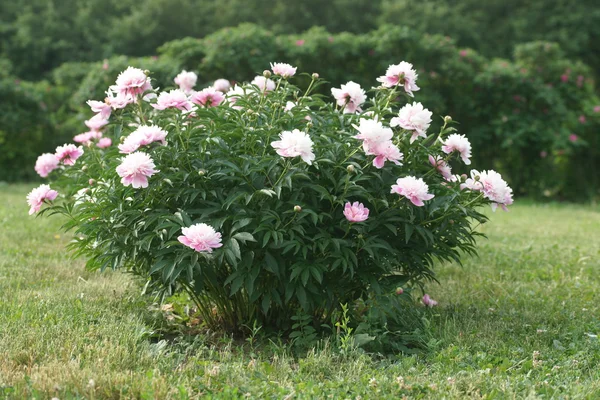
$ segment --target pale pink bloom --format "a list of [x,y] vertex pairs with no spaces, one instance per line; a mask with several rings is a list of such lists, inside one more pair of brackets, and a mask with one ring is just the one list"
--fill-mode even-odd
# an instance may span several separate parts
[[438,302],[434,300],[427,294],[425,294],[422,299],[423,304],[428,307],[430,307],[430,308],[438,305]]
[[106,138],[102,138],[97,142],[96,146],[103,149],[111,146],[112,144],[112,140],[109,138],[108,138],[104,137]]
[[580,120],[578,121],[582,124],[585,124],[586,122],[586,117],[584,115],[580,115],[578,120]]
[[84,153],[82,146],[78,147],[72,144],[65,144],[65,145],[57,147],[55,155],[59,161],[60,161],[65,165],[74,165],[76,160]]
[[574,142],[576,142],[578,140],[578,136],[575,134],[570,134],[569,137],[569,141]]
[[192,104],[185,93],[182,90],[176,89],[168,92],[161,92],[157,99],[157,103],[152,105],[152,107],[158,110],[164,110],[168,108],[175,108],[181,110],[188,110],[188,111],[192,108]]
[[107,119],[110,117],[112,109],[110,105],[105,102],[98,101],[92,100],[88,100],[87,103],[90,107],[93,112],[101,115],[102,119]]
[[73,137],[73,141],[77,143],[85,144],[89,144],[94,137],[95,139],[95,136],[96,132],[92,131],[87,131],[89,132],[82,133],[77,135]]
[[135,102],[135,97],[152,89],[149,76],[148,78],[143,70],[129,66],[126,70],[120,73],[117,78],[116,84],[109,88],[123,97],[132,97]]
[[214,82],[213,87],[217,90],[224,93],[228,92],[230,90],[231,86],[230,82],[226,79],[218,79]]
[[336,99],[337,105],[344,108],[344,113],[353,113],[362,111],[361,106],[367,99],[365,91],[355,82],[350,81],[345,84],[342,84],[340,88],[332,88],[331,92],[335,99]]
[[483,192],[484,197],[492,201],[491,206],[494,212],[499,204],[503,210],[508,211],[507,206],[513,204],[512,194],[512,189],[508,186],[507,182],[503,180],[500,174],[492,170],[479,172],[473,169],[470,174],[472,176],[459,186],[462,189],[468,188],[469,189]]
[[315,158],[315,154],[313,152],[313,143],[308,134],[297,129],[292,130],[294,131],[283,131],[280,135],[281,140],[272,142],[271,145],[281,157],[295,157],[300,156],[304,162],[310,165]]
[[397,179],[396,184],[391,186],[391,193],[395,193],[408,199],[416,206],[424,206],[423,201],[431,200],[435,195],[428,193],[429,189],[428,185],[424,182],[422,178],[418,178],[411,176]]
[[419,137],[426,137],[426,130],[430,127],[432,112],[427,109],[425,109],[421,103],[413,102],[413,104],[407,104],[401,108],[397,117],[391,119],[390,124],[391,127],[399,126],[404,129],[412,131],[412,135],[410,141],[412,143]]
[[144,188],[148,187],[148,178],[159,171],[155,169],[155,165],[150,156],[142,152],[135,152],[128,155],[123,159],[121,164],[116,169],[116,171],[121,178],[121,183],[126,186],[130,185],[134,188]]
[[142,146],[148,145],[154,142],[159,142],[163,145],[166,145],[166,137],[168,133],[159,127],[154,125],[149,126],[140,126],[128,136],[125,139],[118,147],[121,153],[125,153],[126,154],[131,153],[137,150]]
[[561,74],[561,78],[562,82],[567,82],[569,80],[569,76],[567,74],[563,74],[562,76]]
[[98,131],[108,124],[108,119],[104,118],[102,114],[99,113],[94,116],[85,122],[85,124],[90,130],[94,131]]
[[193,72],[189,72],[184,70],[174,78],[174,81],[179,87],[182,91],[188,94],[192,91],[197,82],[197,75]]
[[297,104],[291,101],[287,101],[286,104],[285,108],[284,106],[284,111],[291,111],[295,106],[296,108]]
[[200,224],[195,224],[189,227],[183,227],[182,230],[183,235],[178,237],[178,241],[187,246],[199,252],[205,252],[212,253],[213,249],[222,247],[221,238],[221,233],[215,231],[214,228],[204,223],[198,223]]
[[261,75],[259,75],[254,78],[251,82],[251,84],[257,86],[262,92],[275,90],[276,86],[274,81],[265,77]]
[[367,154],[376,156],[373,161],[374,166],[379,169],[383,168],[385,161],[390,161],[398,165],[403,165],[399,162],[403,159],[403,155],[395,144],[391,140],[383,142],[379,142],[369,146],[369,150]]
[[362,203],[356,202],[353,203],[347,202],[344,209],[343,213],[347,220],[351,222],[362,222],[368,219],[369,213],[369,209],[365,207]]
[[353,125],[360,133],[354,137],[357,139],[363,140],[363,149],[367,155],[372,154],[371,148],[391,140],[393,136],[393,132],[390,128],[384,127],[380,121],[361,118],[359,122],[359,126]]
[[38,187],[32,190],[27,196],[27,202],[30,207],[29,216],[39,211],[42,205],[46,201],[53,201],[57,197],[58,193],[57,191],[51,189],[49,185],[43,184]]
[[600,105],[596,105],[598,106],[594,106],[593,111],[596,113],[600,112]]
[[273,74],[278,75],[284,78],[288,78],[294,76],[296,72],[297,68],[293,67],[289,64],[285,63],[270,63]]
[[195,104],[208,108],[217,106],[222,103],[226,96],[221,92],[212,87],[208,87],[198,92],[193,93],[191,97],[191,101]]
[[447,154],[449,154],[455,151],[459,152],[461,157],[463,161],[466,165],[470,165],[471,163],[470,159],[471,155],[471,145],[468,139],[464,135],[456,134],[450,134],[446,140],[442,142],[442,151]]
[[547,151],[541,151],[540,153],[540,157],[542,158],[546,158],[548,154]]
[[403,61],[399,64],[391,65],[387,68],[386,75],[378,78],[377,81],[381,82],[386,87],[403,86],[406,92],[406,93],[413,97],[413,91],[417,91],[421,89],[416,84],[416,82],[418,75],[414,69],[412,64]]
[[59,162],[58,158],[53,154],[48,153],[44,153],[37,158],[36,163],[34,169],[40,176],[44,178],[48,176],[52,171],[58,168]]
[[457,177],[451,173],[451,168],[442,158],[438,156],[434,157],[431,155],[429,155],[429,161],[447,181],[453,182],[457,181]]
[[103,61],[102,68],[104,70],[108,70],[109,68],[109,63],[108,59],[104,59]]
[[468,54],[467,50],[463,50],[465,49],[461,50],[460,51],[459,53],[460,57],[466,57]]
[[305,40],[301,39],[297,40],[296,40],[295,44],[297,45],[295,46],[303,46],[305,44]]
[[135,102],[135,97],[131,96],[132,95],[127,95],[116,93],[110,89],[105,93],[107,94],[106,101],[111,107],[113,109],[121,109],[125,108],[129,104]]

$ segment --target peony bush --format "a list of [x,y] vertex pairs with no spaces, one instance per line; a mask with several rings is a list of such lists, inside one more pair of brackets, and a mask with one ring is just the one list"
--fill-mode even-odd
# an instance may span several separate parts
[[[154,89],[148,72],[130,66],[118,76],[104,100],[87,102],[95,115],[85,122],[89,130],[73,138],[78,143],[59,146],[54,154],[41,154],[34,169],[50,181],[27,196],[32,213],[39,211],[43,203],[51,203],[41,212],[67,216],[66,229],[74,229],[73,254],[87,257],[89,269],[122,269],[145,279],[147,290],[163,295],[186,291],[206,325],[235,332],[257,323],[276,330],[289,331],[302,314],[315,327],[331,322],[345,305],[350,305],[355,325],[375,316],[382,325],[391,326],[410,310],[412,295],[428,280],[435,279],[433,267],[437,260],[459,262],[462,253],[475,253],[476,225],[487,221],[479,206],[506,207],[512,204],[512,191],[497,172],[469,170],[471,146],[466,136],[456,133],[451,117],[445,116],[440,131],[431,132],[432,112],[413,99],[419,90],[417,73],[409,62],[400,62],[376,80],[383,85],[367,90],[352,81],[331,90],[331,97],[315,94],[322,82],[317,73],[300,78],[311,82],[304,92],[294,85],[298,69],[286,63],[271,63],[271,68],[248,83],[233,85],[223,78],[210,87],[195,91],[197,75],[184,71],[175,78],[178,88]],[[438,303],[426,294],[421,301],[430,308]]]

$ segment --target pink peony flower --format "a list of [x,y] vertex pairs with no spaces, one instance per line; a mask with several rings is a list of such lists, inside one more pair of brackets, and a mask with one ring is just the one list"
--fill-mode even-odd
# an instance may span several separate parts
[[134,102],[136,96],[152,89],[149,76],[148,78],[143,70],[129,66],[126,70],[120,73],[116,80],[116,84],[110,87],[110,89],[122,97],[132,97]]
[[296,72],[297,68],[293,67],[289,64],[285,63],[270,63],[273,74],[278,75],[284,78],[288,78],[294,76]]
[[593,111],[596,113],[600,112],[600,105],[596,105],[598,106],[594,106]]
[[297,129],[292,130],[294,131],[283,131],[280,135],[281,140],[272,142],[271,146],[276,149],[277,154],[283,157],[295,157],[300,156],[304,162],[310,165],[315,158],[315,154],[313,152],[313,143],[308,134]]
[[567,82],[569,80],[569,76],[567,74],[563,74],[562,76],[561,74],[561,81],[563,82]]
[[90,130],[94,131],[98,131],[108,124],[108,119],[104,118],[102,114],[100,113],[94,116],[85,122],[85,124]]
[[403,165],[399,162],[403,159],[403,155],[395,144],[391,140],[387,140],[389,141],[380,142],[369,146],[369,150],[366,155],[374,155],[376,156],[373,161],[374,166],[379,169],[383,168],[385,161],[390,161],[398,165]]
[[185,93],[182,90],[177,89],[167,92],[161,92],[157,99],[157,103],[152,105],[152,107],[158,110],[164,110],[168,108],[176,108],[176,109],[189,111],[192,107],[192,104]]
[[457,181],[457,177],[451,173],[451,167],[440,157],[435,157],[435,158],[431,155],[429,155],[429,161],[438,171],[443,176],[445,180],[453,182]]
[[73,141],[77,143],[86,144],[86,145],[92,142],[90,141],[95,138],[98,132],[92,131],[87,131],[89,132],[82,133],[77,135],[73,137]]
[[189,94],[193,89],[197,82],[197,75],[193,72],[189,72],[184,70],[178,74],[174,79],[174,81],[184,93]]
[[465,49],[461,50],[460,51],[459,53],[460,57],[466,57],[468,54],[467,50],[463,50]]
[[427,109],[425,109],[421,103],[413,102],[413,104],[407,104],[401,108],[397,117],[391,119],[390,124],[391,127],[399,126],[404,129],[412,131],[412,135],[410,141],[411,144],[419,137],[426,137],[426,131],[430,125],[432,120],[431,121],[432,112]]
[[120,94],[116,94],[110,89],[106,92],[107,96],[105,100],[111,107],[113,109],[121,109],[125,108],[129,104],[135,102],[135,98],[133,96]]
[[231,87],[231,85],[229,81],[225,79],[218,79],[214,82],[213,86],[215,89],[221,92],[225,93],[229,91]]
[[58,168],[59,162],[58,158],[53,154],[48,153],[44,153],[37,158],[36,163],[34,169],[41,177],[46,178],[54,169]]
[[58,193],[57,191],[51,189],[49,185],[43,184],[38,187],[32,190],[27,196],[27,202],[30,207],[29,216],[39,211],[42,205],[46,201],[53,201],[57,197]]
[[222,103],[226,96],[221,92],[212,87],[208,87],[198,92],[195,92],[191,97],[191,101],[195,104],[208,108],[217,106]]
[[431,200],[434,196],[433,194],[427,193],[429,189],[427,184],[422,179],[411,176],[397,179],[396,184],[391,186],[391,193],[395,193],[408,199],[416,206],[424,206],[423,201]]
[[353,125],[360,133],[354,137],[357,139],[363,140],[363,149],[367,155],[374,154],[371,149],[375,147],[391,140],[393,136],[393,132],[390,128],[384,127],[382,123],[376,120],[373,120],[361,118],[359,122],[359,126]]
[[110,105],[105,102],[98,101],[92,100],[88,100],[87,103],[90,107],[93,112],[101,115],[101,119],[107,119],[110,117],[112,109]]
[[494,212],[499,204],[503,210],[508,211],[507,206],[513,204],[512,194],[512,190],[502,178],[500,174],[492,170],[479,172],[473,169],[470,174],[472,176],[459,186],[462,189],[468,188],[469,189],[483,192],[484,197],[492,201],[491,206]]
[[381,82],[386,87],[403,86],[407,94],[413,97],[413,91],[417,91],[421,89],[416,84],[416,82],[418,75],[414,69],[412,64],[403,61],[399,64],[395,65],[390,65],[387,70],[385,76],[378,77],[377,81]]
[[468,139],[464,135],[454,134],[450,134],[446,140],[442,142],[442,151],[447,154],[449,154],[455,151],[459,152],[461,157],[463,161],[466,165],[470,165],[471,163],[470,159],[471,155],[471,145]]
[[102,138],[96,143],[97,147],[102,148],[102,149],[110,147],[112,144],[112,140],[109,138],[104,137],[106,138]]
[[580,120],[578,121],[582,124],[585,124],[586,123],[586,119],[585,115],[580,115],[578,120]]
[[343,213],[347,220],[351,222],[362,222],[368,219],[369,213],[369,209],[365,207],[362,203],[356,202],[352,203],[348,202],[345,205]]
[[159,142],[163,145],[166,145],[166,137],[168,133],[159,127],[152,125],[150,126],[140,126],[125,139],[118,147],[121,153],[128,154],[138,150],[141,146],[145,146],[155,142]]
[[102,68],[104,70],[108,70],[109,68],[109,63],[108,59],[104,59],[103,61]]
[[336,100],[338,106],[343,107],[344,113],[350,113],[361,112],[361,105],[366,101],[367,97],[365,91],[355,82],[350,81],[345,84],[342,84],[340,88],[332,88],[331,92]]
[[297,45],[295,46],[303,46],[305,44],[305,40],[301,39],[297,40],[296,40],[295,44]]
[[121,178],[121,183],[126,186],[130,185],[134,188],[144,188],[148,187],[148,178],[159,171],[155,169],[155,165],[150,156],[142,152],[136,152],[128,155],[123,159],[121,164],[116,169],[116,171]]
[[423,304],[427,307],[431,307],[430,308],[438,305],[438,302],[434,300],[427,294],[425,294],[422,299]]
[[576,142],[578,140],[578,136],[575,134],[570,134],[569,137],[569,141],[574,142]]
[[215,231],[214,228],[204,223],[199,223],[191,226],[182,228],[183,235],[178,237],[178,241],[187,246],[199,252],[206,252],[211,253],[214,249],[222,247],[221,238],[221,233]]
[[261,75],[259,75],[254,78],[251,82],[251,84],[257,86],[262,92],[275,90],[276,86],[274,81],[270,79],[268,79]]
[[76,160],[84,153],[82,146],[78,147],[72,144],[65,144],[65,145],[57,147],[55,155],[59,161],[60,161],[65,165],[74,165]]

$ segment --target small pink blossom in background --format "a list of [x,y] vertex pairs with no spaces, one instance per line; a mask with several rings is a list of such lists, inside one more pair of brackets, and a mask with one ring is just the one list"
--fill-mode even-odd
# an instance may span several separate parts
[[150,126],[140,126],[128,136],[125,139],[118,147],[121,153],[129,154],[137,150],[142,146],[146,146],[154,142],[159,142],[163,145],[166,145],[166,137],[168,133],[159,127],[152,125]]
[[44,153],[37,158],[36,163],[34,169],[41,177],[46,178],[54,169],[58,168],[59,162],[58,158],[53,154],[48,153]]
[[110,147],[112,144],[112,140],[109,138],[104,137],[106,138],[102,138],[97,142],[96,146],[103,149],[106,148]]
[[397,179],[396,184],[391,187],[391,193],[395,193],[408,199],[416,206],[424,206],[424,201],[431,200],[435,195],[428,193],[429,189],[428,185],[424,182],[422,178],[417,178],[413,176],[408,176],[406,177]]
[[413,102],[413,104],[407,104],[399,110],[398,117],[391,118],[390,125],[392,127],[399,126],[404,129],[412,131],[412,135],[410,141],[411,144],[419,137],[426,137],[426,130],[430,127],[432,112],[427,109],[425,109],[421,103]]
[[444,178],[448,181],[453,182],[457,181],[457,177],[451,173],[451,167],[440,157],[434,157],[431,155],[429,155],[429,161],[431,165],[437,169]]
[[355,82],[350,81],[345,84],[342,84],[340,88],[332,88],[331,92],[335,99],[338,106],[343,107],[344,113],[353,113],[362,111],[361,106],[367,99],[365,91]]
[[512,189],[508,186],[507,182],[503,180],[500,174],[492,170],[479,172],[473,169],[470,174],[472,176],[460,185],[461,190],[466,188],[471,190],[480,191],[483,193],[484,197],[492,201],[491,206],[494,212],[499,205],[503,210],[508,211],[507,206],[513,204],[512,193]]
[[390,65],[387,70],[385,76],[377,77],[377,81],[381,82],[384,86],[390,88],[396,86],[402,86],[410,97],[414,97],[413,92],[421,89],[416,84],[416,82],[418,75],[414,69],[412,64],[402,61],[400,64]]
[[376,156],[373,161],[374,166],[379,169],[383,168],[385,161],[390,161],[397,165],[403,165],[399,162],[403,159],[403,155],[395,144],[390,140],[388,141],[376,143],[370,146],[368,150],[367,155],[374,155]]
[[290,158],[300,156],[304,162],[310,165],[315,158],[315,154],[313,152],[313,142],[307,133],[295,129],[292,131],[283,131],[280,135],[281,140],[272,142],[271,146],[276,149],[277,154],[283,157]]
[[348,202],[345,205],[343,213],[347,220],[351,222],[362,222],[368,219],[369,213],[369,208],[364,207],[363,203],[356,202],[352,203]]
[[209,87],[197,92],[192,94],[191,99],[192,103],[208,108],[217,106],[222,103],[226,96],[221,92],[212,87]]
[[71,166],[75,164],[75,162],[84,152],[82,147],[77,147],[72,144],[65,144],[65,145],[57,147],[55,155],[59,161],[65,165],[69,165]]
[[96,135],[101,132],[92,131],[88,131],[77,135],[73,137],[73,141],[77,143],[86,144],[86,145],[90,143],[91,143],[92,139],[96,138]]
[[122,162],[116,169],[117,174],[122,178],[121,183],[126,186],[130,185],[134,188],[144,188],[148,187],[148,178],[159,171],[155,170],[155,165],[150,156],[142,152],[135,152],[126,156],[122,161]]
[[423,304],[427,307],[429,307],[431,308],[438,305],[438,302],[434,300],[427,294],[425,294],[422,299]]
[[464,135],[456,134],[450,134],[446,140],[442,142],[442,151],[447,154],[449,154],[455,151],[460,153],[461,158],[466,165],[470,165],[471,163],[470,159],[471,155],[471,145],[468,139]]
[[104,59],[103,61],[102,68],[104,70],[108,70],[109,68],[109,64],[108,59]]
[[461,50],[460,51],[459,53],[460,57],[466,57],[468,54],[467,50],[463,50],[465,49]]
[[288,78],[294,76],[296,72],[297,68],[290,65],[291,64],[283,63],[270,63],[273,74],[278,75],[284,78]]
[[91,118],[90,119],[85,121],[85,125],[91,130],[94,131],[98,131],[108,124],[109,121],[101,114],[97,114]]
[[575,134],[570,134],[569,137],[569,141],[574,142],[576,142],[578,140],[578,136]]
[[586,122],[586,117],[584,115],[580,115],[578,120],[580,120],[578,121],[582,124],[585,124]]
[[93,112],[99,114],[101,119],[108,119],[110,116],[112,111],[112,107],[108,104],[105,102],[98,101],[92,100],[88,100],[87,103]]
[[600,112],[600,105],[596,105],[598,106],[594,106],[593,111],[596,113]]
[[568,82],[569,78],[569,76],[565,74],[561,75],[561,81],[564,82]]
[[226,79],[218,79],[213,83],[213,87],[217,90],[221,92],[226,93],[231,89],[231,83]]
[[305,44],[305,40],[301,39],[300,39],[295,42],[296,46],[303,46]]
[[541,151],[540,153],[540,157],[542,158],[546,158],[548,155],[547,151]]
[[352,126],[360,132],[354,138],[358,139],[363,141],[363,149],[366,154],[372,154],[371,149],[385,142],[391,141],[393,136],[393,132],[390,128],[384,127],[380,121],[361,118],[358,126],[353,124]]
[[43,184],[38,187],[32,190],[27,196],[27,202],[30,207],[29,216],[39,211],[42,205],[46,201],[53,201],[57,197],[58,193],[57,191],[51,189],[49,185]]
[[198,252],[203,252],[212,253],[213,249],[222,247],[221,238],[221,233],[215,231],[213,227],[203,223],[199,223],[191,226],[182,228],[183,235],[178,237],[178,241]]
[[175,108],[181,110],[185,110],[189,111],[192,107],[192,105],[185,92],[179,89],[175,89],[168,92],[161,92],[158,96],[156,104],[151,104],[152,107],[158,110],[164,110],[168,108]]
[[276,86],[274,81],[263,76],[259,75],[254,78],[251,82],[251,84],[257,86],[262,92],[275,90]]
[[178,85],[181,90],[188,94],[192,91],[197,82],[197,76],[194,72],[190,72],[183,70],[174,78],[174,82]]
[[117,78],[116,84],[110,87],[110,88],[119,95],[125,97],[129,96],[135,98],[136,96],[152,89],[149,76],[148,78],[143,70],[129,66],[126,70],[120,73]]

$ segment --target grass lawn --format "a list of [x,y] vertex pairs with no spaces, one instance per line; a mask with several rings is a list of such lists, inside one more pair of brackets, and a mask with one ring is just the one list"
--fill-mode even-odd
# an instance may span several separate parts
[[465,259],[464,266],[442,265],[438,268],[441,285],[429,285],[428,292],[441,304],[427,315],[434,339],[428,351],[418,355],[383,358],[359,353],[341,354],[326,343],[300,357],[293,357],[287,347],[273,343],[261,345],[262,352],[226,338],[182,336],[170,342],[152,340],[152,329],[160,319],[149,308],[152,299],[141,296],[139,284],[121,273],[92,273],[84,270],[82,260],[70,261],[64,249],[69,237],[58,230],[60,219],[28,217],[25,196],[30,187],[0,186],[0,393],[0,398],[140,398],[144,399],[229,398],[345,398],[502,399],[523,398],[600,399],[600,228],[600,213],[591,206],[516,204],[510,213],[497,212],[483,229],[490,239],[480,241],[480,257]]

